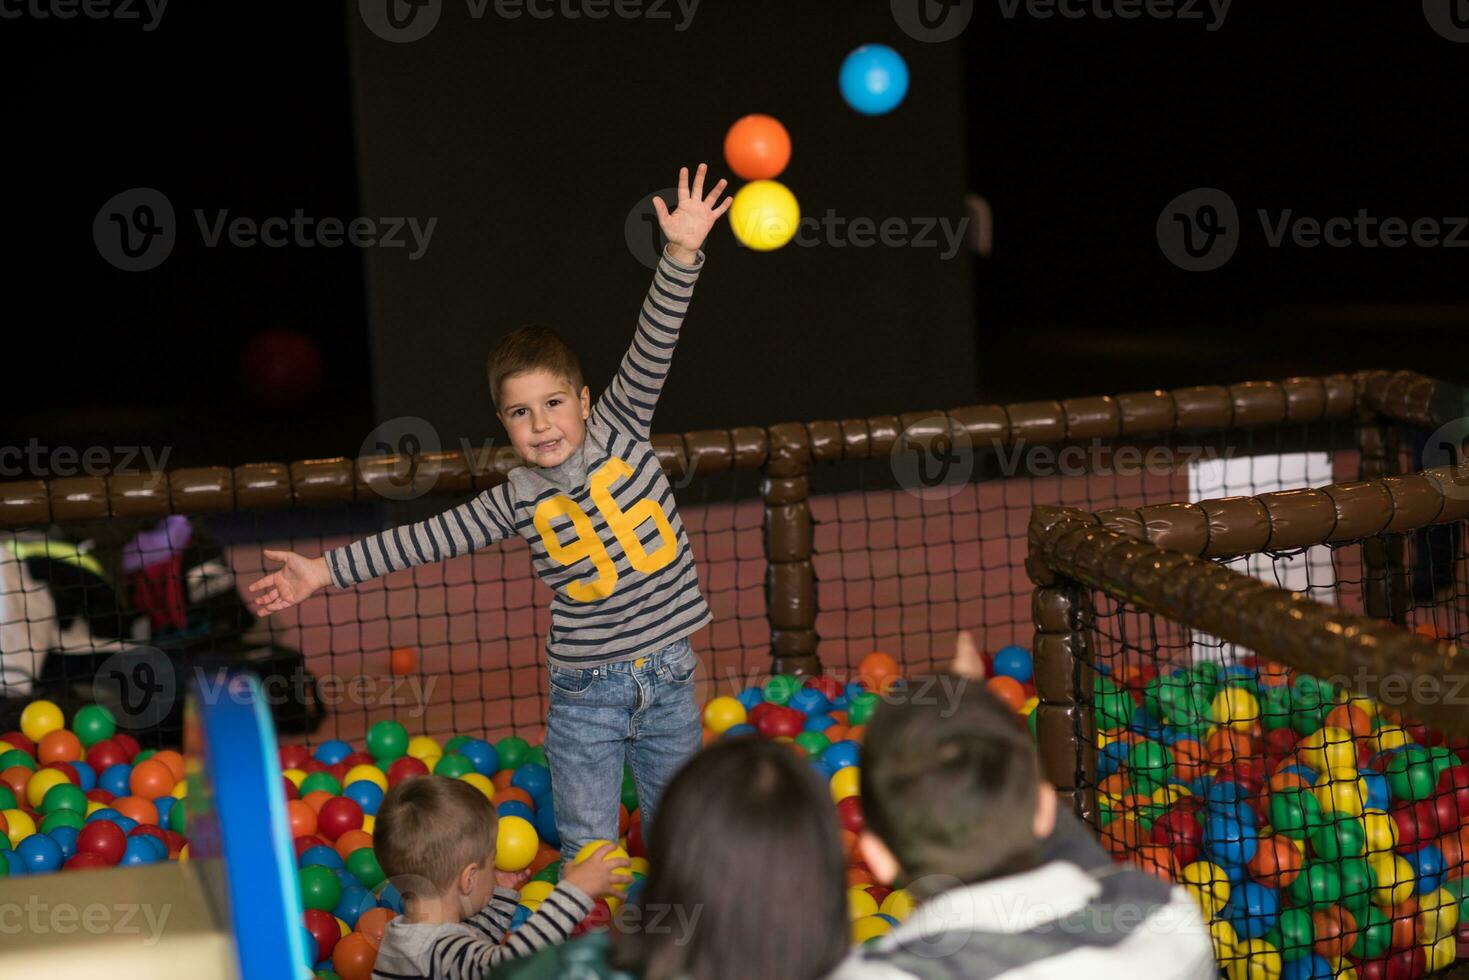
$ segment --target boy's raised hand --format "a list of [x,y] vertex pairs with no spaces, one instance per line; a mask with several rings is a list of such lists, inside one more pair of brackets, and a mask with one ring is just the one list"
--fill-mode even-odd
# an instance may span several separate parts
[[728,210],[732,203],[732,198],[727,197],[720,203],[719,198],[728,182],[721,178],[706,198],[703,187],[708,165],[701,163],[697,168],[692,189],[690,189],[688,167],[680,168],[677,208],[670,214],[664,201],[656,195],[652,200],[663,233],[670,243],[670,250],[675,260],[688,265],[696,259],[696,254],[716,220]]
[[250,593],[257,593],[254,610],[257,616],[262,617],[290,607],[303,601],[319,589],[331,584],[331,578],[324,557],[309,559],[294,552],[265,550],[263,554],[267,559],[283,562],[285,566],[249,585]]
[[630,862],[625,858],[604,859],[614,846],[610,843],[603,846],[585,859],[574,864],[561,875],[563,881],[569,881],[594,900],[612,895],[621,896],[632,879],[628,869]]

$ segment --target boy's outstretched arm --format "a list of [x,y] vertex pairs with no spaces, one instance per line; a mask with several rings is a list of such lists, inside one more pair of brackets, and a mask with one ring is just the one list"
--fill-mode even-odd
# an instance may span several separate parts
[[594,411],[609,428],[644,441],[650,436],[654,410],[669,369],[678,334],[704,259],[699,249],[713,225],[731,204],[731,199],[718,200],[727,183],[722,178],[707,196],[703,193],[707,166],[700,164],[691,190],[687,167],[680,170],[677,208],[670,214],[662,198],[653,198],[662,233],[669,239],[640,312],[635,336],[612,382],[597,401]]

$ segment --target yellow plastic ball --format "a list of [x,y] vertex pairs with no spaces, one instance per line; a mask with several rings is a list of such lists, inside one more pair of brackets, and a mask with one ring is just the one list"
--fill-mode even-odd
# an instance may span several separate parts
[[1357,760],[1357,745],[1350,732],[1341,728],[1328,726],[1311,733],[1304,737],[1297,747],[1298,755],[1305,764],[1322,774],[1333,769],[1355,769]]
[[1152,801],[1166,806],[1175,803],[1179,800],[1193,795],[1187,787],[1177,784],[1169,784],[1158,788],[1151,795]]
[[904,889],[896,889],[888,894],[883,900],[880,909],[880,913],[892,916],[900,922],[905,921],[911,914],[915,906],[912,895]]
[[1412,737],[1400,726],[1385,725],[1369,736],[1369,743],[1373,751],[1378,753],[1412,744]]
[[19,809],[7,809],[0,812],[0,816],[4,817],[8,828],[7,835],[12,848],[18,847],[21,841],[37,832],[36,824],[31,815]]
[[105,804],[94,800],[88,800],[87,803],[84,817],[89,817],[98,810],[107,808]]
[[890,923],[879,915],[874,914],[862,917],[852,922],[852,940],[854,945],[859,945],[867,941],[890,931],[892,927]]
[[[629,860],[629,866],[614,871],[614,877],[625,879],[623,886],[630,882],[632,877],[629,855],[623,847],[615,846],[604,856],[603,861],[618,859]],[[612,842],[604,839],[589,842],[580,849],[573,861],[574,864],[587,860],[599,849]]]
[[1368,796],[1367,784],[1355,768],[1331,768],[1315,785],[1314,791],[1323,811],[1341,813],[1352,816],[1361,816]]
[[1410,897],[1414,893],[1415,878],[1412,866],[1402,857],[1393,852],[1369,856],[1369,865],[1376,883],[1373,893],[1373,901],[1385,909],[1390,909]]
[[307,774],[303,770],[292,768],[283,770],[282,775],[293,783],[298,789]]
[[785,186],[774,180],[756,180],[747,184],[736,193],[729,211],[729,218],[734,235],[745,246],[757,251],[769,251],[785,245],[796,233],[800,219],[799,205],[794,195]]
[[1206,918],[1214,918],[1228,901],[1231,891],[1229,877],[1223,869],[1214,863],[1205,861],[1196,861],[1184,867],[1181,873],[1181,882],[1199,905]]
[[734,697],[720,696],[709,701],[704,708],[703,719],[704,726],[717,735],[721,735],[735,725],[745,723],[747,719],[747,713],[743,704]]
[[1247,730],[1260,719],[1260,708],[1257,698],[1244,688],[1233,687],[1220,690],[1211,703],[1211,717],[1214,722],[1239,730]]
[[879,907],[877,902],[866,888],[862,886],[852,886],[847,889],[847,895],[850,919],[854,922],[864,917],[878,914]]
[[1418,918],[1416,934],[1420,942],[1424,945],[1430,947],[1447,937],[1452,937],[1459,920],[1460,906],[1448,889],[1440,888],[1418,898]]
[[26,798],[33,809],[39,809],[47,791],[55,786],[70,783],[65,773],[57,769],[41,769],[33,774],[27,782],[25,792]]
[[1392,852],[1398,843],[1399,835],[1396,823],[1389,814],[1382,810],[1368,807],[1361,814],[1365,832],[1365,844],[1368,855]]
[[512,815],[500,817],[498,825],[497,846],[495,864],[499,870],[510,872],[520,871],[529,866],[538,852],[540,841],[534,826],[524,818]]
[[1038,705],[1038,697],[1032,695],[1023,702],[1020,710],[1020,714],[1027,717],[1035,710]]
[[64,717],[60,708],[53,701],[39,700],[29,704],[22,712],[20,726],[23,733],[34,742],[39,743],[45,735],[64,727]]
[[363,819],[362,830],[370,835],[374,834],[375,824],[375,815],[371,814],[365,814]]
[[555,885],[547,881],[530,881],[523,886],[520,893],[520,900],[522,904],[528,901],[542,901],[548,897],[554,889]]
[[488,800],[493,801],[495,796],[495,787],[490,779],[477,772],[469,772],[458,778],[478,789]]
[[1442,938],[1427,947],[1426,951],[1427,971],[1431,974],[1435,974],[1450,967],[1456,958],[1457,951],[1456,942],[1453,934]]
[[387,777],[378,767],[365,763],[354,766],[348,770],[342,784],[344,788],[352,783],[362,780],[366,780],[374,783],[386,793],[389,789]]
[[1283,962],[1280,952],[1274,945],[1263,939],[1250,939],[1238,944],[1235,951],[1236,958],[1226,963],[1226,974],[1229,980],[1279,980],[1283,967]]
[[411,738],[408,743],[406,751],[407,755],[425,762],[430,757],[442,756],[443,750],[438,741],[429,736],[419,735]]
[[339,939],[345,937],[352,929],[344,920],[339,917],[333,916],[334,920],[339,928]]
[[854,765],[839,769],[831,778],[829,784],[831,795],[834,802],[839,802],[848,797],[860,795],[860,769]]
[[1232,924],[1227,919],[1217,919],[1209,924],[1209,931],[1216,955],[1216,960],[1226,962],[1234,959],[1238,954],[1240,942]]
[[641,857],[632,857],[628,869],[630,873],[647,875],[650,870],[650,863],[647,858]]
[[181,848],[179,854],[178,859],[181,863],[190,860],[189,846],[186,842]]
[[180,780],[175,785],[170,795],[177,799],[184,799],[187,794],[187,784],[186,780]]
[[542,903],[542,900],[525,900],[519,903],[529,911],[533,913],[539,908]]

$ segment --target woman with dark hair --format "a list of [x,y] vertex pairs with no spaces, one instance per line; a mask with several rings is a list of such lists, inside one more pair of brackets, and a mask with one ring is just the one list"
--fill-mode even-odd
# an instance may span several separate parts
[[784,745],[751,737],[719,740],[697,755],[674,777],[662,802],[649,844],[650,871],[640,901],[619,911],[613,934],[593,934],[498,969],[491,976],[519,980],[562,976],[683,980],[814,980],[830,973],[849,949],[850,935],[839,828],[826,790],[810,767]]

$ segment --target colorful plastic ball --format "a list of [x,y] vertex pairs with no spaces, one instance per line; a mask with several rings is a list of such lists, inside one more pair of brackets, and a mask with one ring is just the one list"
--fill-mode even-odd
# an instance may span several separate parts
[[151,838],[144,836],[131,836],[127,838],[120,864],[126,866],[157,863],[160,859]]
[[376,814],[385,796],[384,791],[374,782],[367,780],[359,780],[345,785],[342,795],[356,804],[364,814]]
[[774,178],[782,172],[789,162],[791,154],[791,139],[784,126],[770,115],[750,114],[739,119],[729,128],[724,141],[724,154],[730,169],[743,180],[756,180]]
[[302,799],[307,799],[313,792],[324,792],[330,796],[338,796],[341,792],[341,784],[338,779],[329,772],[322,771],[309,774],[302,781],[299,788]]
[[1330,962],[1318,955],[1313,954],[1285,961],[1279,974],[1280,980],[1333,980],[1336,974]]
[[529,866],[534,859],[539,848],[539,838],[532,822],[520,817],[508,816],[499,820],[495,863],[499,870],[510,872],[520,871]]
[[302,868],[309,866],[321,866],[335,871],[345,869],[344,861],[334,848],[326,845],[315,845],[304,851],[300,856],[298,863]]
[[1276,831],[1294,840],[1304,840],[1311,831],[1323,825],[1324,821],[1319,801],[1311,791],[1299,789],[1275,793],[1270,797],[1268,812],[1270,824]]
[[[799,711],[806,716],[807,725],[814,718],[820,718],[825,717],[830,722],[829,717],[826,713],[830,710],[830,702],[826,695],[816,688],[807,686],[802,688],[794,693],[788,702],[788,706]],[[740,706],[742,720],[744,715],[743,707]],[[727,698],[721,700],[735,700]]]
[[732,726],[723,733],[723,737],[732,738],[742,736],[755,735],[759,735],[759,730],[753,726],[747,723],[744,723]]
[[1332,962],[1346,956],[1356,938],[1356,919],[1344,906],[1339,905],[1328,908],[1312,911],[1311,920],[1314,952]]
[[350,872],[368,889],[372,889],[385,880],[385,876],[371,847],[361,847],[351,852],[345,860],[346,870]]
[[1365,906],[1364,915],[1358,918],[1356,939],[1350,950],[1350,956],[1359,959],[1374,959],[1383,955],[1389,947],[1392,933],[1392,924],[1380,907],[1374,904]]
[[13,863],[18,861],[23,867],[25,873],[47,873],[59,869],[65,859],[60,846],[52,837],[41,833],[33,833],[15,846]]
[[98,779],[98,787],[118,797],[130,795],[129,781],[132,767],[126,763],[117,763],[109,766],[100,772]]
[[1029,651],[1017,645],[1007,645],[996,652],[993,659],[993,670],[998,675],[1009,677],[1023,684],[1032,680],[1034,670],[1033,660]]
[[32,809],[39,809],[48,791],[57,786],[68,786],[72,785],[63,771],[55,769],[43,769],[33,774],[27,782],[25,789],[26,800]]
[[366,742],[367,751],[376,759],[393,761],[406,753],[409,740],[408,733],[401,723],[391,720],[382,720],[372,725],[368,732]]
[[1411,869],[1415,882],[1415,890],[1420,894],[1428,894],[1437,891],[1443,880],[1446,868],[1443,852],[1438,846],[1429,845],[1403,856]]
[[314,752],[314,758],[325,765],[330,766],[340,762],[353,752],[352,747],[345,741],[334,739],[321,743]]
[[151,758],[135,764],[129,777],[129,786],[132,795],[151,800],[169,793],[177,781],[174,775],[167,765],[160,761]]
[[1258,700],[1247,690],[1237,687],[1226,687],[1214,696],[1210,708],[1210,718],[1217,724],[1246,732],[1259,722],[1261,710]]
[[336,797],[326,803],[318,814],[318,830],[334,841],[348,831],[362,828],[364,812],[360,805],[348,797]]
[[489,777],[499,770],[500,764],[498,753],[493,745],[484,740],[472,738],[464,741],[456,749],[459,753],[470,760],[476,772],[484,776]]
[[779,248],[789,242],[796,232],[800,221],[800,209],[796,198],[788,188],[774,180],[758,180],[748,183],[735,194],[728,216],[733,233],[742,244],[755,251],[769,251]]
[[530,794],[533,798],[549,791],[551,787],[551,775],[549,769],[543,765],[532,763],[528,763],[523,765],[516,770],[511,782],[512,787],[519,788]]
[[64,728],[64,717],[60,708],[53,702],[46,700],[37,700],[30,703],[22,712],[20,722],[21,732],[34,743],[39,743],[49,732]]
[[497,805],[497,815],[502,818],[509,816],[516,816],[535,824],[535,811],[533,807],[518,800],[507,800]]
[[1366,846],[1369,854],[1393,851],[1396,847],[1398,842],[1398,831],[1396,823],[1389,814],[1377,809],[1370,808],[1363,811],[1361,818],[1366,834]]
[[786,705],[790,699],[801,687],[801,680],[794,675],[784,674],[775,674],[764,684],[763,693],[764,700],[768,703],[776,705]]
[[303,905],[308,909],[315,909],[329,912],[341,898],[342,883],[332,868],[319,865],[308,865],[301,868],[298,874]]
[[844,768],[858,766],[860,758],[860,746],[855,742],[848,740],[834,742],[822,753],[822,758],[833,773]]
[[1407,745],[1398,753],[1394,754],[1387,764],[1385,775],[1394,799],[1416,801],[1427,799],[1434,791],[1437,779],[1432,760],[1427,751],[1419,745]]
[[111,711],[104,706],[97,704],[90,704],[79,709],[73,719],[72,728],[82,745],[88,748],[100,741],[112,737],[116,731],[116,721]]
[[1245,865],[1255,857],[1259,842],[1257,833],[1237,819],[1219,814],[1212,814],[1204,819],[1203,847],[1211,859],[1223,865]]
[[513,770],[518,768],[527,761],[526,757],[530,750],[529,744],[522,738],[515,736],[509,736],[502,739],[495,744],[499,762],[500,768]]
[[1278,918],[1280,902],[1278,892],[1253,881],[1246,881],[1233,891],[1221,914],[1231,922],[1237,935],[1242,939],[1255,939],[1263,936],[1274,927]]
[[838,770],[834,773],[829,782],[829,788],[833,801],[838,803],[843,799],[860,794],[860,773],[857,767],[849,766]]
[[339,901],[332,911],[333,915],[345,922],[350,927],[354,927],[362,914],[376,906],[376,901],[368,890],[358,885],[344,885]]
[[1400,904],[1414,894],[1416,884],[1413,868],[1403,857],[1394,853],[1372,855],[1368,860],[1376,887],[1373,893],[1373,901],[1382,906],[1389,907]]
[[1303,864],[1302,854],[1293,841],[1279,834],[1275,834],[1260,840],[1255,856],[1245,865],[1249,874],[1262,883],[1270,887],[1288,888],[1296,879]]
[[78,853],[94,853],[108,865],[115,865],[121,860],[127,841],[126,835],[118,826],[110,821],[104,819],[87,823],[79,833],[77,843]]
[[65,828],[80,830],[85,824],[84,818],[80,812],[73,810],[59,810],[44,817],[39,826],[39,832],[49,834],[58,829]]
[[1342,888],[1340,876],[1335,866],[1322,861],[1314,861],[1307,864],[1289,887],[1288,893],[1296,906],[1309,907],[1318,909],[1337,904],[1342,899]]
[[366,936],[359,932],[354,931],[338,940],[331,958],[332,966],[343,980],[370,980],[377,953],[377,949]]
[[891,111],[903,101],[909,87],[909,72],[905,61],[893,48],[880,44],[868,44],[857,48],[848,54],[841,66],[838,81],[841,94],[851,108],[865,115],[880,115]]
[[1341,812],[1329,817],[1324,825],[1310,832],[1308,839],[1315,856],[1327,861],[1337,861],[1347,857],[1360,857],[1366,853],[1367,836],[1365,826],[1360,818]]
[[74,733],[65,729],[58,729],[44,735],[37,745],[37,759],[43,764],[55,762],[70,762],[80,760],[83,755],[83,745]]

